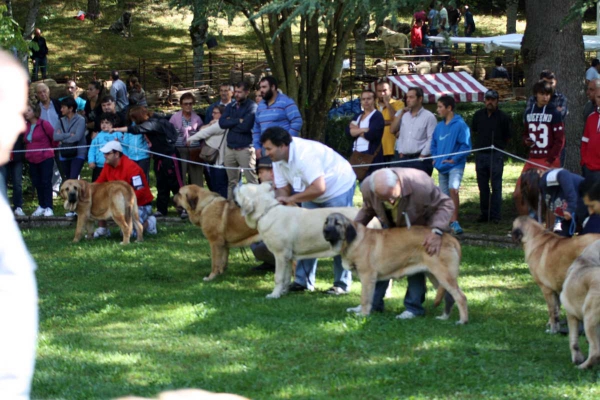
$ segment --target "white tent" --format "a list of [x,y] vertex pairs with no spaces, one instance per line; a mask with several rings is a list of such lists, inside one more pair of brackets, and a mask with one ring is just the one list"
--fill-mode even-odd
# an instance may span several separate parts
[[[521,44],[523,38],[523,34],[510,34],[491,37],[449,37],[449,40],[453,43],[463,43],[482,44],[486,53],[494,51],[506,49],[515,50],[520,50]],[[600,36],[583,35],[585,51],[600,51]],[[428,39],[434,42],[443,42],[446,38],[439,36],[430,36]]]

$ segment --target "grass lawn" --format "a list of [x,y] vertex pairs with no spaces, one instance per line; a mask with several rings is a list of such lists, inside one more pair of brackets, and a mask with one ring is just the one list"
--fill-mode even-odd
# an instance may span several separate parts
[[[151,396],[168,389],[190,387],[241,394],[254,399],[386,399],[457,398],[598,399],[598,370],[581,372],[571,364],[567,337],[545,334],[546,308],[541,292],[532,281],[521,251],[464,246],[459,283],[469,300],[470,324],[457,327],[458,310],[454,310],[450,321],[439,321],[433,317],[442,311],[432,309],[433,290],[429,290],[426,303],[427,317],[400,322],[393,316],[401,312],[405,281],[395,284],[393,298],[386,301],[387,312],[364,318],[348,315],[344,310],[359,303],[360,284],[355,284],[349,296],[333,297],[320,293],[292,294],[275,301],[264,298],[273,287],[273,274],[260,275],[249,270],[256,262],[245,260],[237,249],[231,253],[229,271],[209,284],[200,279],[210,271],[210,250],[199,229],[188,224],[161,226],[158,235],[141,244],[120,247],[115,228],[111,239],[71,244],[74,228],[24,230],[23,235],[38,265],[37,275],[40,295],[40,329],[38,357],[32,395],[33,399],[106,399],[128,394]],[[332,281],[332,260],[322,261],[316,285],[325,290]],[[582,340],[583,351],[587,355],[587,344]]]

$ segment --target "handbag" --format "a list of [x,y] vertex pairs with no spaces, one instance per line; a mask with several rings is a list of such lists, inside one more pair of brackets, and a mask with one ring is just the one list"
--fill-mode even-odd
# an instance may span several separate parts
[[[61,142],[61,143],[59,147],[60,156],[65,159],[72,159],[76,157],[78,153],[78,149],[73,147],[77,144],[73,143],[67,143]],[[64,133],[65,129],[61,119],[60,123]],[[67,147],[69,148],[64,148]]]
[[191,148],[189,151],[189,157],[190,161],[214,165],[218,158],[220,149],[225,138],[225,134],[223,134],[223,137],[219,145],[219,148],[214,148],[207,144],[205,140],[200,140],[200,148]]
[[381,149],[381,143],[373,154],[370,154],[354,151],[349,159],[349,163],[351,164],[359,182],[362,182],[365,178],[369,170],[370,166],[359,166],[362,165],[367,165],[372,163],[374,159]]

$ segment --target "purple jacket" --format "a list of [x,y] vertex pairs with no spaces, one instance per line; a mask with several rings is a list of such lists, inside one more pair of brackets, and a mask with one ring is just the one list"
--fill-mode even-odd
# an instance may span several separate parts
[[[58,146],[58,142],[54,141],[53,138],[54,130],[51,124],[47,121],[39,118],[33,132],[31,141],[27,140],[31,126],[31,122],[27,122],[23,141],[27,150],[44,149],[56,148]],[[32,151],[26,152],[26,158],[28,162],[38,164],[50,158],[54,158],[54,150],[46,150],[44,151]]]
[[189,131],[195,132],[199,130],[203,123],[202,119],[194,112],[192,111],[191,115],[191,119],[192,125],[188,131],[184,132],[182,128],[183,128],[183,115],[181,110],[172,116],[169,121],[180,133],[180,135],[183,135],[183,140],[186,141],[189,135]]

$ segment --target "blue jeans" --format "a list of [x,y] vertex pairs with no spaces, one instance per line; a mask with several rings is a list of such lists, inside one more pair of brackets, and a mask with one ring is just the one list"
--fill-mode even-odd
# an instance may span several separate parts
[[72,159],[61,160],[66,177],[66,179],[78,179],[85,160],[77,157]]
[[[295,282],[313,291],[316,276],[317,264],[317,259],[305,259],[298,262],[296,270]],[[342,194],[323,203],[303,202],[301,207],[309,209],[337,207],[351,207],[353,204],[353,197],[355,189],[353,185],[347,192]],[[352,282],[352,276],[350,271],[343,269],[340,255],[334,257],[334,286],[345,290],[349,290]]]
[[[404,300],[405,309],[418,316],[424,315],[425,311],[422,305],[425,300],[426,288],[425,273],[419,273],[407,277],[408,285]],[[389,285],[389,280],[385,280],[376,282],[375,290],[373,296],[372,311],[384,312],[384,297]]]
[[32,81],[37,81],[38,79],[38,72],[41,68],[42,75],[42,79],[46,79],[47,77],[47,57],[44,57],[40,58],[33,58],[34,63],[33,64]]
[[[458,37],[458,24],[454,25],[451,25],[450,28],[450,32],[452,37]],[[458,49],[458,44],[456,43],[454,43],[454,49]]]
[[13,161],[0,168],[0,175],[2,175],[1,189],[5,197],[8,201],[8,190],[7,192],[8,181],[11,180],[13,185],[13,193],[12,200],[14,209],[15,208],[23,206],[22,186],[23,176],[23,161],[15,162]]
[[461,182],[463,177],[465,165],[461,165],[463,166],[453,168],[447,172],[443,173],[438,171],[439,183],[440,188],[443,193],[449,196],[450,194],[449,189],[459,190]]

